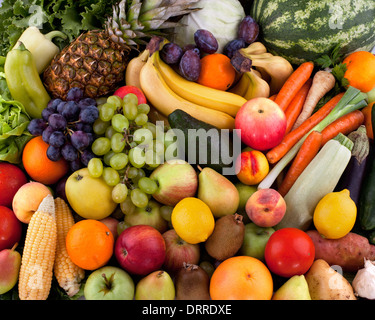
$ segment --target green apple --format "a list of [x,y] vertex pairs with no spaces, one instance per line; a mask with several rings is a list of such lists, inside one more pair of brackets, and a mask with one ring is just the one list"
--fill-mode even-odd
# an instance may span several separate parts
[[106,266],[96,270],[89,275],[85,284],[84,289],[84,296],[86,300],[133,300],[135,292],[135,287],[134,282],[129,274],[124,270],[117,267],[111,266]]
[[135,300],[175,300],[175,287],[172,279],[168,273],[162,270],[158,270],[151,273],[145,277],[140,280],[137,284],[135,292]]
[[266,244],[271,235],[276,231],[271,227],[263,228],[265,227],[260,227],[255,224],[251,222],[245,225],[245,234],[244,238],[243,243],[239,251],[243,255],[250,256],[258,259],[264,261],[264,253]]
[[131,226],[138,225],[148,225],[153,227],[161,233],[165,232],[168,228],[168,222],[162,218],[160,211],[161,205],[154,200],[150,200],[147,206],[143,208],[136,207],[132,214],[125,215],[124,220],[125,223]]
[[188,197],[194,197],[198,187],[198,176],[195,170],[188,162],[181,160],[171,160],[162,164],[151,173],[150,178],[157,182],[158,188],[156,192],[152,195],[159,203],[170,206],[175,206],[181,199]]
[[107,185],[102,177],[96,178],[91,177],[87,168],[82,168],[72,173],[68,178],[65,185],[65,192],[70,205],[75,212],[83,218],[100,220],[105,218],[111,214],[116,209],[117,205],[112,199],[112,187]]

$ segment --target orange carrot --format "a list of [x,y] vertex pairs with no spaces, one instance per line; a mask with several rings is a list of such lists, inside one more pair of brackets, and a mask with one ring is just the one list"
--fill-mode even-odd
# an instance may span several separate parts
[[286,134],[290,132],[291,131],[294,124],[301,111],[309,91],[312,83],[312,79],[310,77],[298,92],[297,94],[293,99],[287,108],[285,112],[285,114],[287,121],[287,125]]
[[280,90],[276,97],[275,101],[280,107],[284,112],[287,107],[291,102],[303,85],[310,77],[312,73],[314,66],[313,62],[305,62],[300,65],[290,76],[286,81]]
[[345,92],[342,92],[334,97],[330,100],[322,107],[301,124],[298,128],[294,130],[289,132],[283,139],[281,143],[272,149],[267,152],[266,156],[269,162],[269,163],[273,164],[280,160],[300,139],[312,129],[328,115],[337,104],[343,96]]
[[278,192],[284,197],[288,192],[303,171],[317,154],[321,146],[322,138],[322,134],[318,131],[313,130],[307,137],[301,146],[301,147],[293,161],[279,188],[278,187]]
[[359,110],[355,110],[339,118],[333,122],[324,129],[322,131],[322,146],[331,139],[335,137],[339,133],[346,135],[355,130],[364,123],[364,117],[363,113]]
[[293,130],[303,123],[308,117],[310,117],[320,99],[326,94],[335,86],[336,80],[332,73],[324,70],[320,70],[314,75],[311,86],[300,114],[297,119],[292,129]]
[[273,101],[275,101],[275,100],[277,96],[277,94],[275,94],[269,97],[269,99]]

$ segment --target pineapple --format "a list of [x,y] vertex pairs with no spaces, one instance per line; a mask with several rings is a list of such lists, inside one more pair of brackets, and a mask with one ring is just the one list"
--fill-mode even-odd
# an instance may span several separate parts
[[106,95],[114,91],[123,80],[126,67],[132,53],[147,43],[146,39],[153,35],[163,35],[162,30],[173,28],[179,24],[170,20],[170,18],[183,15],[195,10],[194,5],[198,0],[122,0],[113,9],[113,16],[108,18],[104,30],[91,30],[82,34],[55,57],[43,74],[43,80],[46,87],[53,97],[65,99],[70,88],[78,87],[83,89],[85,96],[95,98]]

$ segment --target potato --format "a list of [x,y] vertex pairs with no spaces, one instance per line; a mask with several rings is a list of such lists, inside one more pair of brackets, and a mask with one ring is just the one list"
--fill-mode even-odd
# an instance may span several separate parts
[[308,272],[304,275],[307,282],[309,289],[311,300],[356,300],[353,289],[349,282],[339,273],[329,266],[327,262],[322,259],[317,259],[319,260],[315,260]]
[[367,238],[355,233],[350,232],[345,236],[339,239],[325,239],[315,230],[309,230],[307,233],[313,241],[315,246],[315,259],[323,259],[330,265],[338,265],[346,272],[355,272],[364,267],[364,258],[371,260],[375,260],[375,246],[370,244]]

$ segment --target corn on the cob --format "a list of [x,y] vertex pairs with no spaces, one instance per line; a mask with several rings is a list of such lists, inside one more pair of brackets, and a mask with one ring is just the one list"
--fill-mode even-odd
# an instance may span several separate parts
[[66,292],[70,297],[75,295],[80,290],[81,282],[85,275],[84,270],[73,263],[68,254],[66,247],[66,237],[69,230],[74,224],[74,219],[70,209],[64,200],[60,198],[55,198],[55,207],[57,230],[57,243],[54,270],[55,276],[59,284]]
[[22,256],[19,278],[19,298],[22,300],[46,300],[50,291],[53,273],[53,267],[55,255],[57,233],[56,228],[54,199],[51,195],[47,195],[42,201],[38,209],[32,216],[28,226],[27,231],[24,248]]

